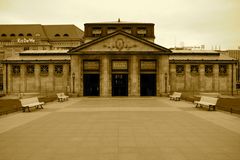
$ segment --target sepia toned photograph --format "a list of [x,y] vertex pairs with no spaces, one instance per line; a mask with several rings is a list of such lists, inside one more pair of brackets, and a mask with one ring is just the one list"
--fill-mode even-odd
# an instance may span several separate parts
[[128,0],[115,1],[111,0],[67,0],[0,0],[0,160],[240,160],[240,1],[236,0],[150,0],[146,1]]

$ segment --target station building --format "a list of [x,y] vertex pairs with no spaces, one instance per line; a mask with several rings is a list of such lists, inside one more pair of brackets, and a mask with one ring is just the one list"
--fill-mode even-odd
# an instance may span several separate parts
[[[162,96],[174,91],[185,92],[191,94],[196,94],[202,92],[218,92],[224,94],[234,94],[236,91],[236,74],[237,60],[215,51],[198,50],[200,51],[171,50],[155,43],[154,24],[150,23],[123,22],[119,20],[115,22],[93,23],[85,23],[84,33],[74,25],[56,25],[52,26],[36,25],[41,29],[37,30],[32,30],[26,25],[20,25],[22,29],[16,29],[14,25],[10,25],[8,29],[12,27],[14,28],[10,31],[0,25],[0,34],[1,38],[3,86],[3,91],[5,94],[26,93],[34,93],[47,94],[61,92],[78,96]],[[11,34],[15,34],[15,38],[11,39]],[[43,38],[38,38],[39,34],[45,37]],[[28,33],[32,35],[31,40],[28,36]],[[20,36],[20,31],[22,31],[23,36]],[[11,51],[16,46],[17,50]]]

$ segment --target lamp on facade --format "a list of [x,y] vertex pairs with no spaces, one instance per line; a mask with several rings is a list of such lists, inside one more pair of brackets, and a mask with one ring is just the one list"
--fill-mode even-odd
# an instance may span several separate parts
[[73,88],[73,93],[75,93],[75,73],[73,71],[72,76]]

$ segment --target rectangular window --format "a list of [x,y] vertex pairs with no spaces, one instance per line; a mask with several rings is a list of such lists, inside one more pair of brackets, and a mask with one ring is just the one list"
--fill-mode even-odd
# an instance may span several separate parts
[[222,76],[226,76],[227,74],[227,65],[225,64],[220,64],[219,67],[219,75]]
[[185,70],[184,65],[176,65],[176,74],[179,75],[184,75],[184,68]]
[[43,75],[48,75],[49,70],[49,66],[47,65],[40,65],[40,74]]
[[131,27],[123,27],[122,29],[123,31],[128,33],[131,34],[132,32],[132,31]]
[[213,75],[213,65],[205,65],[205,74],[206,76],[210,76]]
[[99,65],[99,60],[84,60],[83,63],[83,67],[84,71],[99,71],[100,63]]
[[198,75],[199,73],[199,66],[197,65],[193,65],[189,66],[192,67],[190,69],[192,70],[190,70],[192,75]]
[[12,65],[12,72],[13,76],[20,76],[20,65]]
[[34,75],[34,71],[35,71],[34,65],[27,65],[26,67],[26,71],[27,75]]
[[107,34],[110,34],[116,31],[116,27],[108,27]]
[[62,76],[63,74],[63,65],[56,65],[55,64],[54,69],[55,76]]
[[93,27],[92,33],[93,37],[97,37],[101,36],[102,32],[102,31],[101,27]]
[[156,60],[141,60],[140,65],[141,72],[142,71],[156,71]]
[[146,37],[147,32],[146,27],[139,27],[138,26],[137,31],[138,36],[142,37]]
[[112,70],[115,71],[128,71],[128,61],[126,60],[113,60],[112,63]]

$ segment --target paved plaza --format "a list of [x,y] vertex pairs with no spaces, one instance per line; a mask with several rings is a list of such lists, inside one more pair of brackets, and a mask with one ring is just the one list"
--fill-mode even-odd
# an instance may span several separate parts
[[0,117],[0,160],[240,160],[240,116],[220,111],[210,112],[204,109],[195,108],[192,103],[184,101],[170,101],[167,97],[141,98],[128,98],[71,98],[66,102],[51,102],[46,104],[44,110],[35,110],[29,113],[25,113],[19,112]]

